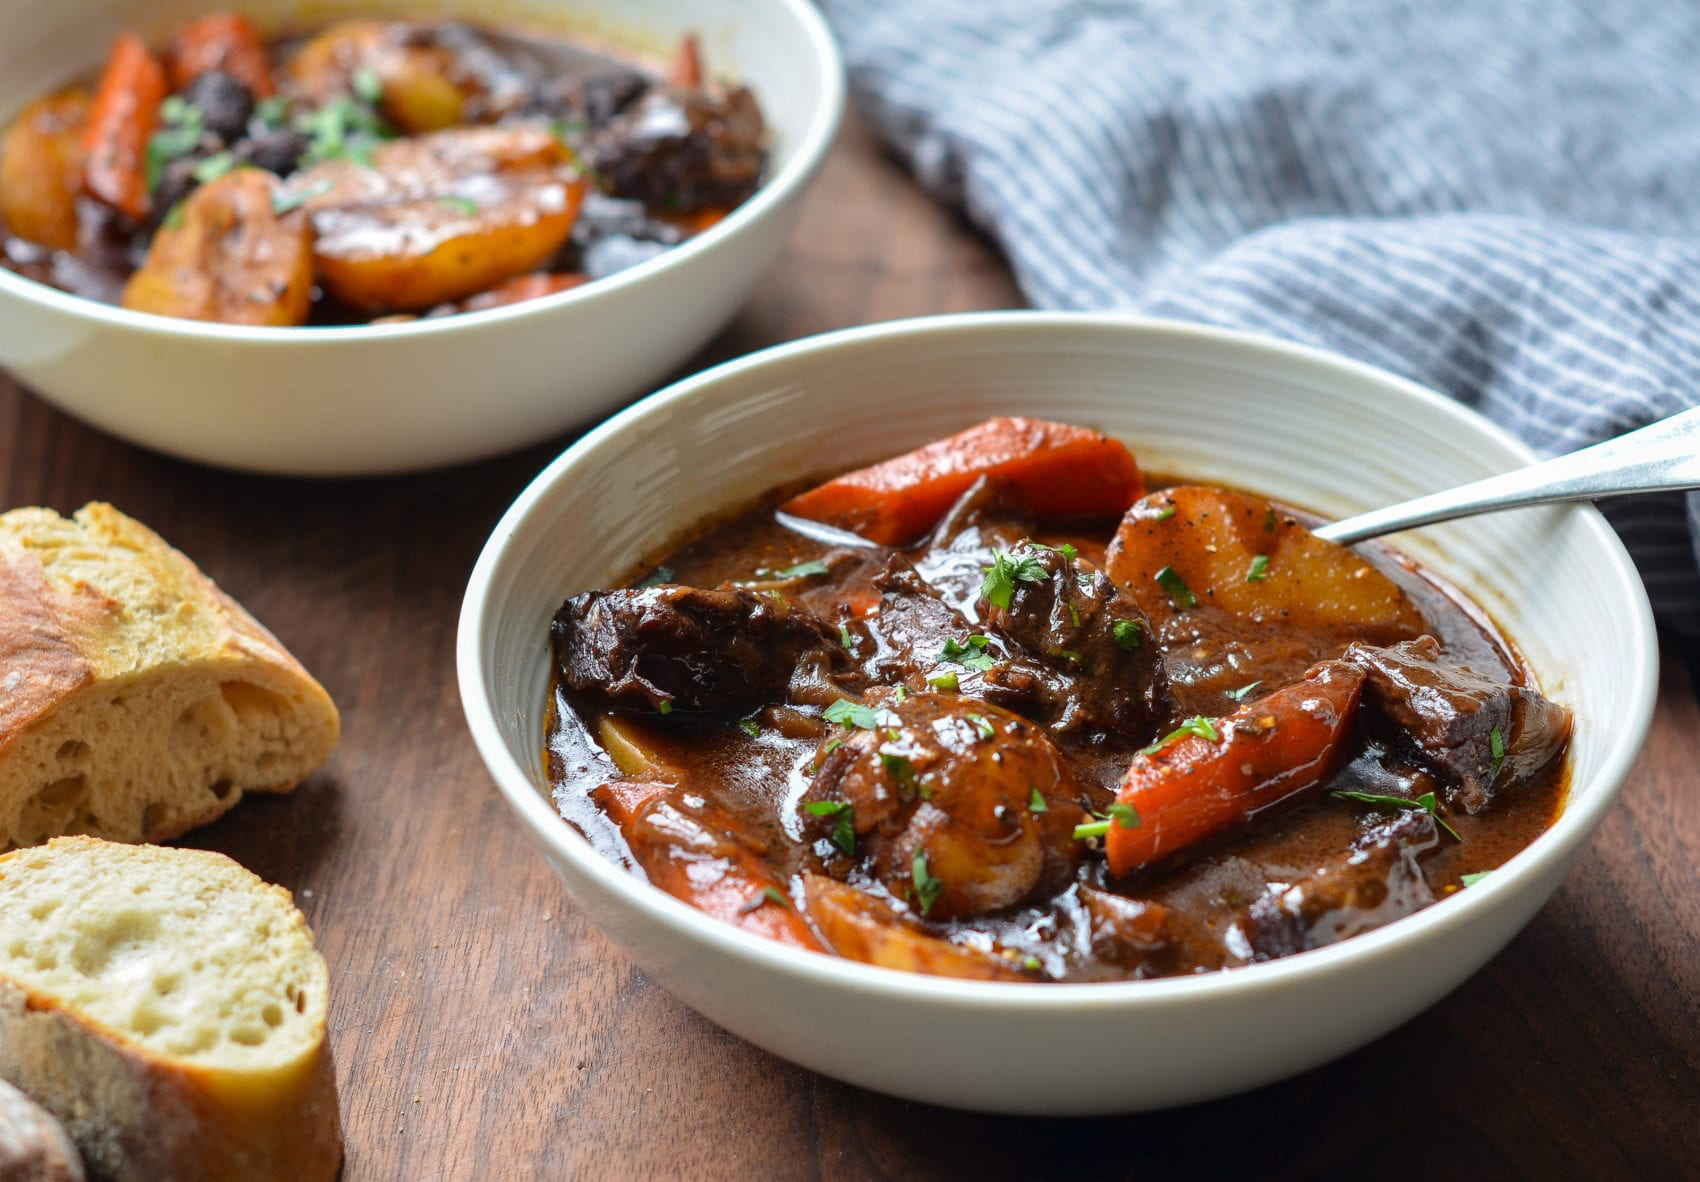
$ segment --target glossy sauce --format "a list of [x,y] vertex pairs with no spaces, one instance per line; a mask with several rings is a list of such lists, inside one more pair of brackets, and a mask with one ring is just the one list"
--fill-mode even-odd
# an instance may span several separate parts
[[[1088,981],[1211,971],[1244,963],[1251,957],[1231,929],[1249,902],[1308,875],[1390,819],[1388,810],[1348,803],[1323,792],[1294,807],[1274,807],[1194,853],[1117,881],[1107,878],[1102,857],[1088,856],[1080,865],[1076,885],[1043,902],[992,915],[925,924],[929,931],[970,947],[999,946],[1040,965],[1052,980]],[[824,731],[786,718],[784,706],[759,711],[760,731],[754,737],[735,725],[675,719],[652,733],[671,761],[689,767],[689,787],[732,813],[768,844],[770,862],[786,876],[820,868],[823,853],[803,840],[799,808]],[[1462,840],[1445,837],[1421,857],[1422,874],[1438,899],[1461,888],[1460,876],[1495,869],[1551,824],[1563,804],[1564,759],[1555,767],[1476,817],[1457,809],[1445,815]],[[821,557],[832,548],[782,527],[765,504],[712,529],[659,560],[667,581],[708,588],[760,579],[757,572],[781,570]],[[557,809],[600,853],[638,872],[619,830],[588,797],[593,788],[620,775],[594,737],[596,713],[557,683],[549,725],[547,763]],[[1386,546],[1369,545],[1358,551],[1407,592],[1449,659],[1501,680],[1523,683],[1528,675],[1482,614],[1459,593]],[[959,536],[951,548],[905,552],[928,581],[969,618],[990,553],[1029,536],[1052,547],[1071,543],[1083,558],[1099,567],[1119,521],[1106,520],[993,531],[986,537]],[[1239,704],[1225,693],[1257,678],[1297,678],[1309,661],[1281,672],[1278,660],[1257,669],[1236,669],[1222,654],[1235,648],[1230,638],[1201,631],[1182,651],[1163,650],[1179,715],[1227,715]],[[1166,905],[1171,945],[1130,965],[1107,960],[1091,952],[1089,918],[1077,892],[1080,885]],[[1167,724],[1135,739],[1056,740],[1099,810],[1108,804],[1135,751],[1168,730]],[[1387,795],[1395,786],[1377,748],[1366,740],[1328,787]],[[830,621],[847,586],[837,573],[784,586],[787,600]]]

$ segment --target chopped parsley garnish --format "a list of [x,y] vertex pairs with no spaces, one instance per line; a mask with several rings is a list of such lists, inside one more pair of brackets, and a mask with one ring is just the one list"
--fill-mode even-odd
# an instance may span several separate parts
[[854,638],[848,627],[847,622],[841,622],[839,626],[839,633],[842,645],[847,651],[853,651],[855,643]]
[[182,225],[185,215],[186,199],[180,199],[172,205],[162,220],[162,225],[168,229],[177,229]]
[[792,906],[791,900],[775,887],[769,886],[763,888],[762,892],[741,908],[741,913],[748,913],[757,909],[769,902],[789,910]]
[[674,580],[675,574],[673,569],[665,565],[659,565],[649,575],[634,585],[639,589],[644,589],[670,583]]
[[981,740],[991,740],[995,735],[995,729],[991,721],[985,715],[978,713],[970,712],[965,715],[975,726],[978,735]]
[[146,185],[150,194],[157,187],[166,166],[175,160],[191,153],[199,146],[205,127],[203,111],[174,94],[166,98],[159,107],[160,126],[150,137],[146,147],[144,164]]
[[1176,739],[1189,735],[1199,737],[1213,742],[1221,739],[1220,733],[1212,720],[1202,716],[1194,716],[1184,721],[1181,725],[1154,743],[1140,750],[1137,754],[1146,755],[1154,753]]
[[663,716],[668,715],[672,712],[673,706],[671,700],[662,700],[659,705],[659,711]]
[[1197,601],[1195,596],[1183,579],[1171,566],[1165,566],[1155,573],[1154,578],[1176,606],[1183,609],[1196,606]]
[[1155,521],[1160,522],[1165,521],[1175,516],[1178,508],[1171,503],[1166,505],[1155,515]]
[[1037,972],[1041,970],[1042,966],[1039,956],[1030,954],[1023,958],[1021,964],[1023,969],[1032,972]]
[[[298,190],[280,190],[274,194],[271,205],[274,216],[281,216],[300,208],[308,201],[329,192],[334,187],[334,183],[329,177]],[[653,585],[647,582],[639,583],[639,587]]]
[[1243,701],[1249,693],[1262,684],[1262,679],[1252,682],[1235,690],[1229,691],[1227,696],[1236,701]]
[[1496,726],[1491,729],[1489,738],[1492,763],[1491,770],[1492,774],[1497,775],[1504,761],[1505,750],[1501,730]]
[[1463,886],[1472,886],[1489,876],[1492,871],[1485,871],[1475,873],[1465,874],[1460,877],[1460,881]]
[[370,106],[345,95],[295,119],[295,129],[309,137],[309,147],[303,158],[303,167],[331,160],[348,159],[368,167],[372,164],[374,147],[382,140],[393,138],[392,131]]
[[1331,794],[1340,798],[1376,805],[1412,810],[1425,810],[1433,816],[1437,824],[1456,840],[1462,840],[1459,834],[1439,813],[1435,794],[1431,792],[1412,799],[1395,796],[1349,791],[1335,791]]
[[1109,805],[1097,821],[1084,823],[1075,827],[1072,835],[1077,841],[1108,835],[1112,825],[1118,828],[1131,829],[1140,827],[1141,819],[1137,810],[1131,805],[1118,801]]
[[957,674],[951,671],[947,671],[927,678],[928,684],[941,691],[948,692],[956,692],[959,688],[959,679]]
[[1030,789],[1030,793],[1028,805],[1030,812],[1037,813],[1043,813],[1048,811],[1048,804],[1045,798],[1036,787]]
[[748,718],[739,720],[738,725],[742,730],[752,737],[758,737],[761,732],[761,728],[758,722],[753,718]]
[[1123,619],[1115,622],[1112,628],[1113,637],[1118,647],[1125,651],[1130,651],[1138,647],[1140,643],[1140,633],[1138,621],[1134,620]]
[[970,669],[983,672],[992,669],[997,663],[997,658],[987,651],[990,643],[989,638],[983,635],[970,635],[965,644],[951,638],[947,638],[937,659],[960,664]]
[[830,573],[826,564],[820,560],[811,560],[781,569],[762,568],[756,572],[758,577],[767,578],[787,579],[826,575]]
[[437,198],[437,203],[464,216],[472,216],[477,214],[480,206],[473,199],[457,195],[446,195]]
[[841,698],[825,709],[823,716],[827,721],[840,723],[844,726],[873,731],[879,724],[880,713],[874,708],[862,705]]
[[351,85],[356,96],[365,103],[375,107],[383,100],[384,86],[378,74],[370,66],[360,65],[353,70],[351,77]]
[[1138,828],[1141,823],[1140,815],[1133,806],[1120,802],[1116,802],[1109,805],[1105,811],[1108,817],[1112,819],[1118,827],[1126,829]]
[[1081,628],[1081,618],[1072,600],[1067,600],[1065,604],[1068,610],[1071,620],[1072,626],[1076,629]]
[[847,810],[839,814],[830,839],[847,856],[854,857],[856,850],[856,840],[852,812]]
[[1077,664],[1084,663],[1084,658],[1078,651],[1060,648],[1054,648],[1047,651],[1047,655],[1061,658]]
[[1047,573],[1042,562],[1036,555],[1028,554],[1017,557],[1006,551],[996,551],[993,556],[992,565],[986,569],[980,589],[980,595],[992,606],[1006,610],[1010,607],[1012,596],[1019,582],[1038,583],[1045,580]]
[[281,95],[275,95],[261,101],[255,108],[255,117],[266,126],[275,129],[285,125],[289,109],[289,100]]
[[855,837],[852,805],[847,801],[818,801],[806,803],[804,807],[815,816],[836,818],[831,837],[832,842],[848,856],[855,856]]
[[881,749],[879,753],[881,764],[897,783],[902,799],[910,799],[917,792],[918,786],[913,768],[908,758],[904,754]]
[[927,913],[944,889],[944,884],[929,873],[925,850],[918,850],[912,864],[912,879],[922,914]]
[[206,158],[197,164],[192,173],[195,180],[202,184],[210,183],[232,170],[235,166],[235,159],[231,152],[223,151]]
[[1267,555],[1259,554],[1254,557],[1246,574],[1245,581],[1249,583],[1263,581],[1267,576],[1270,561]]

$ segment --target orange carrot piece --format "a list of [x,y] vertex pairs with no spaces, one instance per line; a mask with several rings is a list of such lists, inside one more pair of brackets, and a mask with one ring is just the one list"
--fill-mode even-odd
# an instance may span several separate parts
[[695,34],[686,34],[681,38],[669,69],[668,83],[675,88],[690,90],[700,89],[703,83],[703,75],[699,43]]
[[715,206],[692,211],[678,211],[650,210],[650,217],[657,221],[673,226],[687,239],[705,232],[725,219],[735,207],[729,206]]
[[532,272],[509,279],[488,290],[465,299],[457,310],[470,312],[500,307],[544,297],[582,285],[589,280],[589,276],[581,273],[558,273]]
[[1110,872],[1118,877],[1210,836],[1241,819],[1325,783],[1338,767],[1351,727],[1363,680],[1362,673],[1337,661],[1319,665],[1302,679],[1213,723],[1219,737],[1215,740],[1193,733],[1166,742],[1156,751],[1136,756],[1119,789],[1116,803],[1133,808],[1138,823],[1130,827],[1113,815],[1105,840]]
[[82,141],[84,157],[83,186],[90,195],[139,221],[146,215],[148,202],[145,162],[148,141],[158,123],[158,109],[167,92],[164,68],[138,37],[126,32],[115,42],[93,100]]
[[623,829],[632,823],[643,808],[666,793],[672,785],[653,781],[614,780],[606,782],[595,789],[591,795],[607,815]]
[[901,456],[844,475],[791,499],[781,507],[785,513],[837,526],[881,544],[895,545],[915,540],[938,522],[954,501],[982,475],[1008,479],[1022,491],[1032,511],[1043,518],[1121,514],[1143,491],[1143,479],[1133,456],[1123,444],[1096,430],[1026,418],[995,418]]
[[167,48],[166,59],[173,88],[180,91],[201,75],[216,70],[229,74],[245,84],[258,100],[271,96],[275,90],[268,54],[258,30],[246,17],[232,13],[215,13],[195,20],[183,26]]
[[763,845],[731,815],[672,784],[615,780],[599,786],[591,796],[620,827],[635,860],[655,886],[711,916],[779,942],[816,951],[825,949],[790,897],[784,880],[761,858]]

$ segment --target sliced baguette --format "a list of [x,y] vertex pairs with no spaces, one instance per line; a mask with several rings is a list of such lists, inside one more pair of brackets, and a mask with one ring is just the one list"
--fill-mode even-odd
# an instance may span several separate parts
[[132,842],[165,840],[221,816],[249,792],[286,792],[329,757],[339,737],[339,715],[326,692],[263,627],[152,531],[105,504],[94,503],[67,520],[49,509],[19,509],[0,515],[0,852],[73,832]]
[[318,1182],[336,1177],[342,1148],[333,1069],[326,1037],[328,970],[287,890],[269,885],[221,854],[196,850],[119,844],[86,837],[68,837],[0,856],[0,1075],[60,1120],[94,1178],[194,1182]]

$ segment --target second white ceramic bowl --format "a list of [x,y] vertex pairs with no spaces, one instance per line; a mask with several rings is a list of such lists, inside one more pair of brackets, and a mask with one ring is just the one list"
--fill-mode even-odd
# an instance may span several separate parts
[[918,1100],[1010,1113],[1087,1114],[1170,1106],[1260,1085],[1341,1055],[1416,1015],[1476,970],[1522,926],[1556,887],[1629,773],[1650,718],[1656,681],[1654,634],[1644,591],[1620,543],[1593,509],[1547,508],[1457,522],[1407,536],[1404,547],[1476,597],[1521,649],[1545,689],[1576,712],[1569,800],[1552,828],[1483,882],[1415,915],[1353,940],[1270,963],[1185,979],[1090,985],[1018,985],[946,980],[888,971],[782,947],[704,916],[600,857],[550,806],[541,768],[550,656],[548,621],[566,595],[608,584],[706,513],[744,503],[775,485],[891,455],[994,414],[1024,414],[1101,427],[1127,441],[1148,469],[1237,485],[1336,517],[1508,469],[1533,458],[1519,442],[1443,397],[1367,367],[1295,347],[1216,330],[1119,318],[1039,314],[990,314],[883,325],[815,338],[727,364],[641,402],[583,438],[536,479],[502,520],[475,569],[463,609],[456,657],[470,729],[502,793],[579,903],[653,978],[714,1021],[780,1055],[851,1082]]
[[832,143],[843,107],[842,65],[824,22],[808,0],[509,0],[494,9],[460,0],[326,0],[306,6],[298,0],[0,0],[0,127],[32,99],[99,65],[116,33],[133,28],[156,45],[192,15],[235,7],[268,28],[290,27],[305,9],[315,22],[350,14],[435,12],[533,23],[615,39],[641,51],[662,52],[686,32],[699,32],[711,71],[748,83],[764,109],[774,142],[770,179],[756,195],[709,232],[626,272],[547,298],[481,313],[387,326],[276,329],[213,325],[140,314],[59,292],[0,269],[0,365],[55,406],[115,435],[170,454],[233,468],[301,475],[374,474],[437,466],[497,454],[592,420],[649,387],[684,361],[730,319],[787,239],[801,199]]

